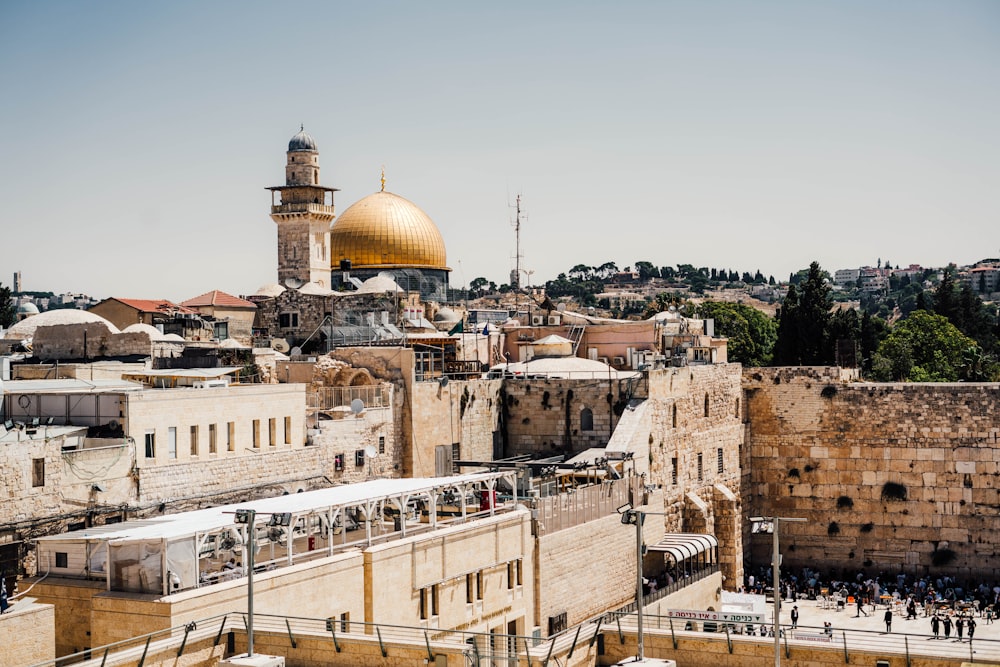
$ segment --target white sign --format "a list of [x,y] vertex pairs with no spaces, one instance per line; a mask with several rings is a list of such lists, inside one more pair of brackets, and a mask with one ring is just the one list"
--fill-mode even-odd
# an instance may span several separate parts
[[688,620],[705,621],[715,621],[727,623],[762,623],[766,620],[764,614],[736,612],[725,612],[690,610],[667,610],[662,614],[668,617]]

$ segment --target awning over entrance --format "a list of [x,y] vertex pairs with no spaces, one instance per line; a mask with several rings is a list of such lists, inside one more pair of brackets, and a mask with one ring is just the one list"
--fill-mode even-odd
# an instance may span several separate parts
[[704,553],[707,553],[707,562],[714,562],[717,553],[718,541],[713,535],[688,533],[668,533],[656,544],[647,546],[647,550],[664,552],[672,556],[677,563]]

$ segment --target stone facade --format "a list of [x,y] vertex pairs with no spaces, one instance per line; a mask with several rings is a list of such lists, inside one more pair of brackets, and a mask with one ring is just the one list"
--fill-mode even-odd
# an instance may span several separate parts
[[626,391],[626,382],[615,379],[584,379],[531,378],[505,381],[500,395],[505,407],[504,418],[506,441],[504,456],[528,454],[538,457],[548,457],[563,454],[568,458],[589,448],[606,445],[624,407],[622,401]]
[[[993,579],[1000,574],[1000,495],[995,480],[1000,473],[1000,384],[883,384],[842,382],[839,369],[815,368],[745,369],[744,374],[747,403],[750,484],[745,497],[752,514],[806,517],[806,523],[782,525],[783,557],[793,568],[807,564],[821,567],[928,573],[947,572]],[[755,561],[767,562],[768,544],[754,542]]]
[[53,606],[24,601],[14,605],[0,617],[0,643],[3,653],[3,663],[9,665],[34,665],[55,659],[55,611]]

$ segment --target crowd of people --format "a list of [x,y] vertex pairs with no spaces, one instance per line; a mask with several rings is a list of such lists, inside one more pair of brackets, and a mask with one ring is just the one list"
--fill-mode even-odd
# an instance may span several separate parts
[[[892,631],[892,608],[905,610],[905,619],[912,620],[922,616],[930,619],[931,631],[935,638],[950,639],[953,626],[958,641],[973,640],[978,618],[985,623],[992,623],[1000,609],[1000,583],[973,582],[961,580],[950,576],[917,576],[901,572],[893,575],[881,573],[875,576],[863,571],[826,573],[806,567],[797,572],[780,573],[779,593],[783,599],[794,602],[801,599],[818,600],[825,598],[845,607],[849,599],[856,608],[856,616],[872,614],[880,603],[885,605],[884,619],[887,633]],[[773,573],[768,566],[747,575],[743,591],[760,594],[772,591]],[[796,608],[793,626],[797,625],[798,615]]]

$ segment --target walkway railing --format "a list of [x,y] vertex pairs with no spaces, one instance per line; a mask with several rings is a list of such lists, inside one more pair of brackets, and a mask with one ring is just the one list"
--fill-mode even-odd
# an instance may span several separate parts
[[575,488],[572,492],[537,499],[532,507],[537,510],[533,524],[534,535],[542,535],[569,528],[616,513],[618,508],[626,503],[643,504],[635,499],[641,498],[643,477],[631,476],[624,478]]

